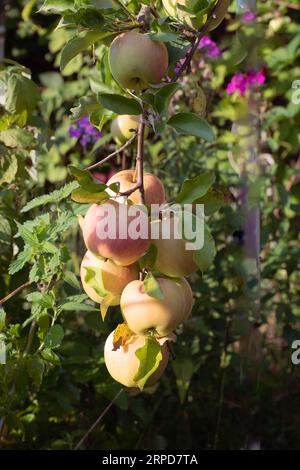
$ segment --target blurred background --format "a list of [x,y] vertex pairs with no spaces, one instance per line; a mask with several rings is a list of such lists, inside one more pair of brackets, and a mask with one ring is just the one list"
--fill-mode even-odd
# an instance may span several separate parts
[[[135,396],[124,392],[85,443],[86,449],[240,449],[251,448],[276,449],[300,447],[300,367],[291,362],[293,340],[300,340],[300,277],[299,270],[300,248],[300,100],[293,99],[296,89],[292,82],[300,79],[300,4],[297,0],[284,1],[266,0],[258,2],[256,11],[241,14],[234,1],[222,25],[203,39],[192,63],[192,72],[181,79],[182,87],[170,104],[176,110],[193,110],[204,115],[217,132],[216,142],[204,143],[195,137],[179,136],[168,128],[159,136],[150,133],[146,145],[146,166],[163,179],[170,200],[174,200],[184,179],[208,170],[216,172],[216,193],[212,194],[210,224],[217,251],[215,262],[207,273],[190,276],[195,298],[193,313],[178,336],[175,346],[176,357],[155,389]],[[29,280],[41,279],[37,259],[45,264],[41,289],[51,286],[52,291],[41,299],[30,287],[6,302],[0,316],[0,335],[6,346],[7,362],[0,369],[0,447],[10,449],[72,449],[120,388],[107,373],[103,359],[103,346],[106,338],[121,318],[118,308],[114,308],[103,323],[94,305],[85,303],[79,279],[79,266],[84,249],[76,219],[80,209],[63,194],[52,198],[45,209],[29,202],[36,197],[49,194],[71,181],[67,165],[84,167],[104,157],[115,148],[110,132],[109,120],[92,113],[87,98],[91,93],[110,92],[116,87],[107,69],[107,49],[103,46],[77,54],[61,73],[59,69],[61,50],[75,32],[72,28],[57,28],[59,16],[38,13],[41,1],[3,0],[0,9],[0,222],[0,298]],[[251,185],[250,201],[260,209],[259,271],[249,272],[245,263],[245,207],[243,201],[245,161],[250,162],[249,143],[255,154],[255,184]],[[120,157],[97,170],[95,176],[104,183],[118,169],[131,167],[135,150],[130,148]],[[33,354],[53,317],[59,320],[55,338],[40,358]],[[23,251],[24,241],[34,229],[44,236],[42,244],[33,255]],[[15,126],[26,131],[8,140],[2,133]],[[7,81],[20,70],[29,79]],[[11,87],[9,107],[3,101],[7,84]],[[248,103],[250,86],[254,105]],[[39,330],[31,331],[33,319]]]

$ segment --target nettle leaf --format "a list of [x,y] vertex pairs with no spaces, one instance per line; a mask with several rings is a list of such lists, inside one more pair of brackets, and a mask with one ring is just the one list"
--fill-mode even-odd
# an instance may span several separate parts
[[215,174],[212,172],[205,172],[193,178],[185,180],[175,201],[182,204],[190,204],[194,202],[205,195],[209,189],[215,181]]
[[59,347],[64,337],[64,331],[61,325],[53,325],[50,329],[46,335],[45,340],[45,344],[46,348],[50,348],[51,349]]
[[107,36],[107,33],[100,32],[96,31],[88,31],[77,36],[71,39],[63,48],[61,53],[60,68],[62,72],[67,64],[76,56],[87,49],[96,42],[102,39]]
[[0,132],[0,141],[4,143],[5,146],[10,148],[25,149],[31,149],[35,148],[37,143],[35,137],[29,132],[25,130],[13,128],[14,129],[9,129]]
[[27,245],[35,247],[38,246],[38,239],[36,233],[32,232],[30,229],[26,228],[26,226],[21,224],[16,221],[16,224],[18,228],[18,232],[16,235],[16,237],[20,236],[24,241]]
[[204,226],[204,246],[199,250],[195,251],[193,258],[194,261],[198,266],[202,273],[210,267],[214,260],[216,252],[215,242],[207,226]]
[[94,308],[93,306],[86,303],[84,302],[89,298],[84,294],[80,294],[82,295],[76,295],[67,297],[59,306],[59,309],[63,311],[81,311],[98,312],[98,309]]
[[55,301],[53,294],[47,293],[43,293],[41,292],[37,291],[31,293],[26,296],[26,300],[29,302],[36,303],[39,305],[44,309],[51,309],[54,307]]
[[152,244],[151,244],[147,252],[140,258],[139,263],[141,269],[152,269],[155,265],[158,251],[156,245]]
[[19,253],[17,257],[13,260],[9,267],[9,274],[12,275],[19,271],[24,267],[27,262],[31,261],[33,255],[33,251],[32,247],[25,247],[23,251]]
[[163,292],[159,284],[155,278],[152,273],[149,272],[146,276],[143,282],[146,293],[150,296],[157,299],[161,299],[164,297]]
[[38,12],[45,13],[51,13],[49,14],[56,13],[61,13],[65,11],[71,10],[76,11],[75,8],[75,4],[74,0],[45,0]]
[[34,355],[30,357],[29,357],[26,362],[26,366],[29,377],[31,377],[34,381],[38,388],[41,385],[45,368],[44,362],[38,355]]
[[171,98],[174,94],[181,86],[179,83],[169,83],[160,88],[155,95],[154,100],[154,106],[158,113],[160,114],[165,111],[169,104]]
[[139,368],[134,378],[134,380],[139,388],[140,388],[142,391],[148,380],[158,368],[162,358],[161,348],[159,344],[155,338],[149,337],[145,337],[145,342],[144,346],[136,350],[135,354],[140,361]]
[[123,323],[118,325],[114,331],[113,340],[113,342],[114,350],[120,349],[118,348],[123,347],[126,343],[134,334],[129,328],[127,324]]
[[75,181],[67,184],[61,188],[52,192],[53,193],[43,195],[33,199],[22,208],[21,211],[23,213],[27,212],[32,209],[37,207],[51,203],[57,203],[69,197],[70,194],[78,187],[78,183]]
[[180,113],[171,117],[168,121],[168,125],[172,127],[178,134],[189,135],[193,135],[197,137],[201,138],[210,142],[214,141],[214,134],[213,130],[209,124],[202,118],[195,114],[191,113]]
[[105,108],[110,110],[120,115],[138,115],[142,113],[142,109],[139,103],[134,99],[128,98],[121,95],[106,93],[108,94],[103,94],[99,95],[99,99],[101,103]]
[[71,271],[65,271],[64,274],[64,281],[72,287],[78,290],[82,289],[79,281],[76,275]]
[[0,332],[2,331],[5,326],[6,314],[3,308],[1,306],[0,309]]

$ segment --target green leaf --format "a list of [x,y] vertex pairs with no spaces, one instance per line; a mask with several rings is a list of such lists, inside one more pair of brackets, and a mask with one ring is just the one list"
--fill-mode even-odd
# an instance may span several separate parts
[[76,275],[71,271],[65,271],[64,274],[64,281],[72,287],[79,290],[81,287],[80,283]]
[[120,115],[138,115],[142,113],[142,109],[140,105],[136,100],[119,95],[115,94],[102,94],[98,96],[101,103],[105,108],[110,110]]
[[155,266],[155,264],[157,256],[157,250],[158,252],[156,245],[152,244],[151,244],[148,250],[139,260],[139,264],[141,269],[145,269],[146,268],[150,270]]
[[177,197],[176,202],[183,204],[190,204],[194,202],[205,195],[209,189],[215,181],[215,174],[212,172],[207,172],[199,175],[194,178],[185,180]]
[[193,135],[211,142],[214,140],[214,133],[210,125],[203,119],[195,114],[191,113],[180,113],[175,115],[168,120],[168,125],[175,129],[177,133],[185,135]]
[[46,348],[48,348],[52,349],[58,347],[61,343],[64,337],[64,332],[63,328],[59,325],[53,325],[48,332],[45,339],[45,344]]
[[20,236],[24,241],[27,245],[32,246],[37,246],[38,244],[38,239],[36,233],[32,232],[31,230],[26,228],[27,227],[21,224],[16,221],[17,226],[18,228],[18,232],[16,236]]
[[177,41],[179,37],[179,35],[170,31],[161,31],[154,33],[150,33],[150,38],[154,41],[162,42],[166,42],[168,43],[173,41]]
[[158,368],[162,358],[161,348],[158,342],[154,338],[150,337],[145,337],[145,343],[143,347],[137,349],[135,353],[140,362],[138,370],[134,378],[134,380],[139,388],[140,388],[142,391],[148,380]]
[[35,108],[37,104],[40,99],[40,94],[37,86],[33,81],[26,77],[20,74],[11,74],[7,82],[7,87],[5,97],[5,107],[10,113],[15,114],[23,112],[25,110],[29,113]]
[[32,209],[37,207],[51,203],[57,203],[66,198],[78,187],[78,183],[75,181],[67,184],[61,188],[52,192],[53,193],[43,195],[33,199],[22,208],[21,211],[23,213],[27,212]]
[[23,251],[18,254],[16,259],[13,260],[9,267],[9,274],[12,275],[19,271],[24,267],[27,262],[31,261],[31,260],[33,253],[32,247],[25,247]]
[[165,85],[161,88],[158,91],[155,95],[154,100],[154,106],[158,113],[160,114],[164,111],[165,111],[169,104],[171,98],[174,94],[181,86],[179,83],[170,83]]
[[71,39],[63,48],[61,54],[60,68],[62,72],[66,66],[75,56],[89,48],[93,44],[106,36],[107,33],[103,33],[96,31],[88,31]]
[[176,382],[179,395],[181,404],[183,403],[193,374],[195,371],[194,362],[191,358],[187,357],[179,357],[175,359],[177,360],[172,362],[173,369],[176,376]]
[[212,264],[216,254],[216,249],[214,240],[207,226],[205,226],[204,231],[204,246],[199,250],[195,252],[193,258],[195,262],[198,266],[202,272],[206,271]]
[[75,11],[75,4],[74,0],[45,0],[39,11],[39,12],[44,13],[61,13],[65,11],[71,10]]
[[101,202],[107,199],[109,199],[110,196],[104,191],[103,191],[96,193],[92,193],[88,191],[81,188],[79,188],[74,191],[73,191],[71,196],[72,200],[78,203],[89,204],[96,203],[96,204]]
[[49,348],[46,348],[42,350],[41,355],[45,360],[51,363],[58,365],[60,364],[60,360],[59,356],[55,353]]
[[102,108],[101,104],[97,101],[95,96],[84,96],[79,99],[79,104],[75,107],[70,110],[72,114],[72,119],[76,119],[77,120],[84,116],[84,115],[88,114],[90,115],[94,113],[101,112]]
[[32,149],[36,147],[36,140],[32,134],[26,130],[13,128],[0,132],[0,141],[2,141],[6,147],[21,149]]
[[107,293],[103,298],[100,305],[100,310],[102,318],[103,322],[104,321],[109,308],[114,302],[116,297],[114,294],[110,293]]
[[224,193],[221,192],[211,187],[210,187],[205,195],[194,201],[197,204],[204,204],[204,207],[205,215],[210,215],[215,212],[219,210],[225,203],[225,197]]
[[156,280],[154,276],[149,272],[146,276],[144,280],[144,284],[145,290],[149,296],[150,296],[157,299],[161,299],[164,297],[163,292],[159,284]]
[[82,189],[83,189],[90,193],[96,193],[103,192],[107,187],[104,183],[100,183],[96,181],[95,180],[90,172],[86,170],[82,170],[75,167],[71,165],[72,166],[69,166],[70,173],[77,179]]
[[3,308],[1,306],[0,309],[0,332],[2,331],[5,326],[6,314]]
[[8,154],[4,156],[0,156],[0,185],[12,183],[15,179],[18,169],[18,160],[16,156],[12,154]]
[[27,359],[26,363],[28,375],[32,378],[37,386],[38,388],[41,385],[45,368],[44,362],[38,355],[34,355]]

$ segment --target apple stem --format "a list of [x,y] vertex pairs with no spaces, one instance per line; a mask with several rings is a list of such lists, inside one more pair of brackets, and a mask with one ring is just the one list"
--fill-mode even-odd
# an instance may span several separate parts
[[135,130],[134,136],[133,134],[128,141],[122,146],[116,150],[100,161],[84,169],[87,170],[92,170],[97,167],[108,161],[117,155],[118,155],[123,151],[129,146],[131,145],[131,144],[135,139],[137,134]]

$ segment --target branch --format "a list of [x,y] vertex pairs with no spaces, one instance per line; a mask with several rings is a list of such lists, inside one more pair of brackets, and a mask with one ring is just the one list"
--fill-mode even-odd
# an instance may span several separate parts
[[84,169],[87,170],[91,170],[99,166],[113,158],[113,157],[117,155],[124,150],[135,140],[137,134],[138,133],[134,132],[134,135],[122,146],[116,150],[100,161]]
[[187,55],[183,63],[173,78],[171,82],[176,82],[183,72],[188,68],[197,49],[203,36],[207,33],[207,29],[210,25],[212,21],[215,17],[215,11],[217,7],[217,3],[211,12],[206,22],[200,31],[196,34],[194,43]]
[[145,205],[144,179],[144,149],[145,127],[145,123],[144,114],[142,114],[140,118],[139,127],[138,126],[137,145],[136,170],[137,172],[137,183],[141,198],[141,202]]
[[10,293],[5,297],[0,300],[0,305],[4,304],[7,301],[16,295],[24,289],[28,287],[31,283],[32,282],[28,281],[20,286]]
[[74,450],[79,450],[79,449],[86,439],[96,427],[100,422],[106,414],[110,409],[113,404],[119,397],[124,390],[124,388],[121,388],[119,391],[107,406],[100,415],[97,419],[85,434],[75,447]]

